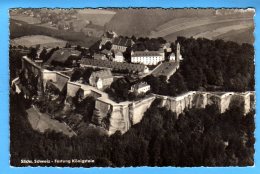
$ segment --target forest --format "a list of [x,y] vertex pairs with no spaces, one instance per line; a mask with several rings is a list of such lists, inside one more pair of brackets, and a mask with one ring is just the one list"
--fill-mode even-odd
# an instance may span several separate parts
[[[65,159],[93,159],[96,163],[84,164],[70,164],[71,167],[84,166],[82,167],[103,166],[117,167],[128,166],[250,166],[254,165],[254,145],[255,141],[254,134],[255,127],[254,118],[254,110],[245,116],[239,108],[232,108],[221,115],[215,106],[210,106],[205,109],[192,109],[182,114],[177,118],[176,114],[164,108],[159,108],[157,104],[161,101],[156,100],[152,103],[151,107],[146,111],[141,122],[135,125],[125,134],[118,132],[111,136],[99,135],[96,133],[77,136],[70,138],[62,134],[48,131],[44,133],[37,132],[32,129],[27,119],[27,114],[25,110],[29,105],[28,101],[24,99],[21,94],[10,93],[10,147],[11,157],[10,161],[12,166],[23,166],[27,164],[20,164],[20,159]],[[50,164],[50,166],[56,165],[61,166],[66,164]],[[47,164],[30,164],[33,166]]]
[[[254,91],[255,80],[254,76],[255,72],[254,57],[254,47],[249,44],[243,44],[241,45],[230,41],[226,42],[222,40],[210,40],[202,38],[195,39],[191,38],[178,37],[175,43],[179,42],[181,46],[181,52],[183,59],[180,63],[180,67],[175,74],[171,76],[167,83],[164,76],[156,77],[152,75],[146,76],[144,79],[147,83],[151,85],[152,91],[154,93],[165,95],[175,96],[184,92],[193,90],[210,91],[234,91],[238,92],[249,91]],[[176,45],[172,42],[172,48],[175,52]]]

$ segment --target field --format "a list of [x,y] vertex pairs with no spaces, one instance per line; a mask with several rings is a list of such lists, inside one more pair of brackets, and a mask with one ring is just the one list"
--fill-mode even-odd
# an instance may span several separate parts
[[46,132],[44,131],[49,130],[57,132],[61,132],[70,137],[72,137],[76,133],[72,131],[69,126],[68,126],[64,123],[50,118],[49,115],[42,113],[41,113],[35,108],[33,107],[27,110],[28,115],[28,119],[33,129],[42,132]]
[[[113,30],[119,33],[117,34],[130,36],[134,35],[138,37],[163,37],[167,40],[174,41],[178,36],[191,37],[196,35],[200,37],[206,37],[216,39],[221,38],[221,35],[226,34],[224,39],[228,41],[227,37],[228,38],[233,41],[241,42],[253,43],[252,33],[249,38],[244,37],[240,32],[236,32],[242,29],[246,32],[250,34],[251,28],[254,27],[253,18],[253,11],[245,11],[242,13],[238,11],[231,10],[229,11],[225,10],[223,11],[219,10],[217,11],[212,9],[202,10],[188,9],[190,10],[173,10],[151,9],[147,10],[141,9],[113,9],[116,13],[109,23],[106,25],[106,29]],[[233,31],[239,35],[233,35]]]
[[[244,31],[249,30],[254,27],[253,17],[237,17],[233,15],[232,16],[226,15],[228,16],[215,17],[215,16],[200,18],[195,17],[193,18],[187,18],[175,19],[168,22],[162,25],[157,27],[154,31],[151,32],[150,37],[164,37],[166,40],[173,41],[179,36],[190,37],[196,37],[194,38],[202,37],[210,39],[218,39],[220,38],[225,40],[229,40],[236,41],[240,43],[242,42],[253,43],[253,39],[247,38],[237,40],[238,37],[243,37],[243,36],[236,36],[231,33],[235,32],[239,35],[242,33],[237,31],[243,30]],[[226,34],[224,38],[219,36]],[[229,35],[233,35],[230,38]]]
[[234,31],[230,31],[226,33],[222,34],[217,37],[218,39],[222,39],[227,41],[230,40],[234,40],[238,42],[239,43],[249,43],[253,44],[254,42],[254,29],[253,27],[248,29],[243,29]]
[[150,35],[151,31],[155,31],[157,27],[159,27],[174,19],[178,19],[181,21],[186,18],[193,18],[195,17],[200,18],[207,17],[215,15],[215,10],[211,9],[201,9],[203,10],[191,9],[186,10],[180,9],[162,9],[158,8],[150,9],[143,9],[141,8],[137,9],[133,9],[113,9],[116,13],[109,23],[107,25],[107,29],[115,30],[118,34],[130,36],[134,35],[138,37],[146,37]]
[[[211,17],[207,18],[197,18],[187,19],[183,21],[185,22],[180,22],[176,24],[168,25],[167,24],[165,28],[159,27],[160,29],[161,30],[157,31],[152,32],[151,37],[163,37],[171,34],[177,32],[193,28],[195,29],[200,27],[203,26],[211,24],[220,24],[220,25],[224,23],[227,24],[233,22],[241,23],[245,23],[248,24],[250,20],[251,23],[252,21],[252,19],[251,18],[247,18],[229,19],[230,18],[226,19],[227,18],[219,19],[214,17]],[[253,26],[253,23],[252,24]]]
[[40,20],[34,17],[23,15],[11,15],[11,19],[12,19],[25,22],[29,24],[37,24],[41,22]]
[[[72,44],[80,45],[85,47],[89,47],[95,43],[103,32],[103,30],[114,30],[118,35],[130,36],[134,35],[137,37],[163,37],[170,42],[175,41],[178,36],[191,37],[203,37],[211,39],[221,39],[234,41],[240,43],[246,42],[252,44],[254,41],[254,37],[252,32],[254,28],[254,23],[253,18],[254,12],[250,11],[242,13],[239,13],[231,10],[222,12],[211,9],[198,10],[194,9],[185,10],[179,9],[172,10],[152,9],[147,10],[141,9],[133,9],[110,9],[106,10],[100,9],[84,9],[78,10],[77,16],[77,20],[72,20],[75,25],[75,31],[60,31],[53,27],[50,27],[50,24],[30,24],[23,18],[15,20],[13,19],[10,20],[10,37],[11,39],[24,36],[37,35],[44,35],[60,39],[68,42]],[[92,24],[86,25],[90,20]]]
[[77,16],[79,20],[88,20],[92,22],[95,25],[103,26],[111,20],[116,13],[117,12],[107,10],[95,9],[81,9],[83,10],[79,10]]
[[79,45],[86,47],[89,47],[98,40],[98,38],[89,36],[85,36],[85,34],[81,32],[65,31],[60,31],[58,30],[36,25],[30,24],[25,23],[25,22],[13,20],[11,18],[10,23],[10,39],[13,39],[25,36],[38,35],[42,35],[52,37],[66,41],[72,44]]
[[221,27],[214,30],[208,31],[195,35],[194,38],[198,38],[201,37],[211,39],[213,39],[222,34],[225,33],[232,31],[233,32],[235,30],[241,30],[246,29],[251,27],[251,25],[249,24],[237,24],[239,25],[234,25]]
[[41,35],[33,35],[29,36],[25,36],[13,39],[10,41],[12,45],[20,45],[28,47],[35,46],[39,44],[40,46],[45,47],[63,47],[65,46],[67,42],[63,40],[54,38],[52,37]]

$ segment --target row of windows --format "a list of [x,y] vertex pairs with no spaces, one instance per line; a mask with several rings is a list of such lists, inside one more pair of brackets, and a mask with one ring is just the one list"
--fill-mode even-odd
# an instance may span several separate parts
[[122,46],[114,45],[113,44],[112,49],[117,49],[126,50],[126,47]]
[[151,57],[131,57],[134,59],[149,59],[147,60],[154,59],[163,59],[163,57],[161,56],[153,56]]

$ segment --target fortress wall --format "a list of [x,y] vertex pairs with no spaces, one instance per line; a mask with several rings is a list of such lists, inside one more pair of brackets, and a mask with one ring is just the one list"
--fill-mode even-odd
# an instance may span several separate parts
[[232,101],[231,106],[233,106],[234,105],[239,107],[242,108],[242,109],[245,115],[246,114],[249,112],[250,112],[251,106],[250,94],[249,92],[247,93],[235,93],[232,98]]
[[163,97],[161,96],[157,97],[162,99],[162,101],[160,107],[165,107],[173,112],[174,112],[178,115],[177,116],[182,113],[185,109],[189,109],[193,107],[194,105],[194,101],[196,93],[192,91],[193,92],[189,92],[177,97]]
[[99,99],[96,99],[95,104],[95,109],[92,117],[92,121],[97,124],[100,125],[102,124],[102,120],[114,111],[112,110],[115,109],[112,105]]
[[63,89],[66,84],[69,80],[69,77],[60,73],[56,73],[56,82],[59,87],[60,85],[60,89]]
[[251,105],[250,101],[251,103],[250,97],[250,93],[244,95],[245,101],[244,110],[245,114],[249,113],[251,109]]
[[230,108],[230,104],[232,103],[232,99],[234,95],[234,93],[228,93],[224,94],[224,95],[220,97],[220,103],[219,107],[220,113],[224,113],[226,110]]
[[53,80],[51,81],[56,82],[57,81],[57,77],[56,72],[48,71],[43,71],[42,73],[43,83],[44,90],[46,85],[46,84],[48,80]]
[[110,135],[114,134],[117,131],[121,131],[119,132],[124,133],[126,132],[130,129],[131,125],[130,124],[129,113],[129,109],[127,105],[116,105],[118,106],[113,106],[113,111],[111,112],[110,123],[108,133]]
[[221,110],[221,98],[220,97],[216,95],[211,93],[207,93],[206,98],[207,96],[207,101],[206,106],[209,105],[213,105],[217,106],[218,110],[219,108],[219,113]]
[[[178,115],[182,113],[185,109],[198,108],[204,108],[208,105],[216,105],[221,113],[225,112],[228,109],[234,104],[243,107],[245,113],[249,112],[252,106],[252,102],[254,99],[254,95],[251,93],[230,93],[198,92],[194,91],[188,92],[182,95],[177,97],[173,97],[156,95],[136,101],[132,102],[126,102],[116,103],[96,91],[86,88],[84,88],[84,95],[92,95],[96,96],[95,108],[94,113],[92,119],[93,122],[99,125],[105,125],[109,135],[113,134],[117,131],[124,133],[128,131],[132,125],[139,123],[142,119],[144,114],[149,107],[156,98],[162,99],[160,107],[165,107]],[[68,96],[75,96],[75,95],[79,88],[82,88],[82,86],[68,81]],[[103,124],[106,117],[108,119],[108,123]]]
[[91,96],[95,98],[96,99],[102,96],[100,93],[90,90],[89,91],[87,90],[85,91],[84,89],[84,97],[89,96]]
[[207,104],[208,100],[207,99],[207,94],[203,93],[196,93],[196,95],[194,95],[192,103],[192,107],[199,108],[205,108]]
[[250,94],[250,107],[251,109],[255,109],[255,92],[250,92],[249,96]]
[[124,103],[124,102],[116,104],[111,103],[107,102],[101,98],[101,99],[97,98],[95,105],[95,112],[93,116],[93,122],[98,123],[96,124],[101,124],[101,122],[105,117],[109,116],[109,125],[108,132],[110,135],[114,133],[118,130],[122,133],[124,133],[129,130],[131,126],[140,122],[144,114],[144,113],[150,106],[156,97],[152,96],[143,100],[135,101],[137,102],[128,103]]
[[81,86],[73,83],[72,82],[68,82],[67,85],[67,96],[74,97],[79,89],[81,88]]
[[145,112],[150,106],[155,99],[157,97],[153,96],[152,97],[146,98],[142,100],[137,101],[132,103],[132,108],[131,106],[132,111],[131,112],[132,116],[131,121],[133,125],[139,123],[141,120]]
[[185,109],[196,108],[204,108],[208,105],[212,105],[213,104],[217,106],[219,110],[220,113],[223,113],[233,105],[235,104],[243,108],[245,114],[249,112],[252,107],[253,95],[249,93],[239,93],[229,92],[219,95],[215,93],[201,92],[194,92],[192,93],[190,92],[178,97],[167,97],[159,96],[157,97],[162,99],[161,105],[159,106],[164,107],[165,107],[178,115],[182,113]]

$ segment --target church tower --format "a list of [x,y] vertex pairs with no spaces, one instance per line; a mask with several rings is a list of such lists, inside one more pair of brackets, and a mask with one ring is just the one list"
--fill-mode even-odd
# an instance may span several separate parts
[[180,52],[180,45],[181,44],[177,43],[176,50],[176,61],[179,62],[180,60],[181,55]]

